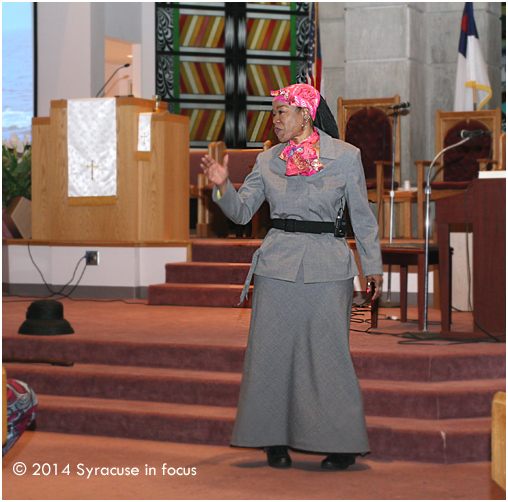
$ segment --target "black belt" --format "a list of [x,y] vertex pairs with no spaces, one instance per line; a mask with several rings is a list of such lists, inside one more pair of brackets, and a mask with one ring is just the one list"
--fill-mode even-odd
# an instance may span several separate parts
[[320,234],[323,233],[335,233],[335,224],[332,222],[308,221],[303,221],[291,219],[273,219],[273,227],[277,229],[283,230],[286,232],[296,232]]

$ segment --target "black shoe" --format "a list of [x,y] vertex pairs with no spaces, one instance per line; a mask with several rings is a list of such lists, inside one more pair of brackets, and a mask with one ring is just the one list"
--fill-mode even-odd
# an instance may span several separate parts
[[272,446],[265,448],[267,456],[268,465],[272,467],[279,468],[287,468],[291,467],[292,462],[286,446],[280,445],[278,446]]
[[355,463],[355,454],[345,454],[331,453],[322,461],[321,466],[322,469],[335,470],[344,470]]

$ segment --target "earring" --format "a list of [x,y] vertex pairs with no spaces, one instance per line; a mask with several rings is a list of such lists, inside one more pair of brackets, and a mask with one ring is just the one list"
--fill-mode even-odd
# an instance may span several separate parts
[[302,131],[306,126],[307,122],[308,122],[310,117],[307,117],[302,125]]

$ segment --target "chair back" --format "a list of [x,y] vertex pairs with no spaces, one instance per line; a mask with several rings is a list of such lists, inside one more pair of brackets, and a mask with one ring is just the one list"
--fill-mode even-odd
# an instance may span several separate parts
[[494,110],[459,112],[444,112],[436,109],[436,126],[435,137],[436,155],[443,149],[460,141],[460,131],[465,130],[472,131],[476,130],[491,131],[491,135],[478,136],[455,148],[451,149],[443,154],[442,164],[444,169],[436,175],[436,181],[451,182],[468,182],[478,177],[479,166],[478,159],[485,159],[500,160],[499,144],[496,140],[501,134],[501,109]]
[[[376,161],[392,162],[393,127],[393,116],[389,111],[389,107],[400,103],[400,96],[396,95],[392,98],[381,98],[349,100],[338,98],[338,123],[340,138],[360,149],[367,182],[376,180]],[[397,121],[397,135],[395,149],[395,163],[400,165],[400,121]],[[391,180],[391,166],[387,164],[384,168],[384,180]]]
[[222,161],[226,153],[229,157],[228,161],[229,173],[229,178],[232,184],[242,184],[247,175],[251,172],[257,157],[264,149],[227,149],[226,145],[222,142],[214,142],[209,144],[209,155],[220,163]]
[[190,150],[189,155],[189,164],[190,186],[198,186],[198,175],[204,173],[200,166],[202,157],[208,153],[208,150]]

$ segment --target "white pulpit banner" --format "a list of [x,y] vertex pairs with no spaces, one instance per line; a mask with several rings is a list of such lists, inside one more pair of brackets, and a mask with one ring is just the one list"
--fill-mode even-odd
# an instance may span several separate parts
[[117,189],[117,153],[116,98],[94,98],[88,99],[68,100],[67,107],[68,161],[68,197],[86,197],[115,196]]
[[138,151],[147,152],[151,151],[151,123],[152,113],[139,113],[138,132]]

